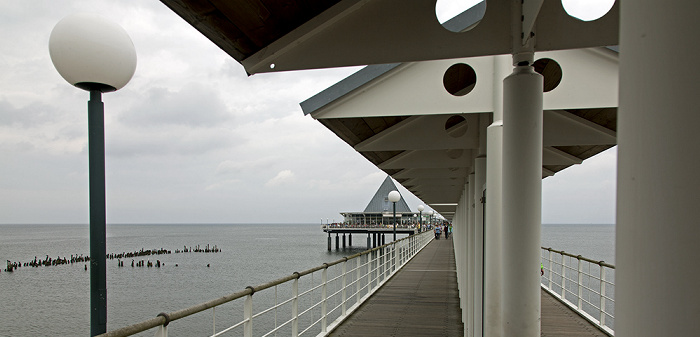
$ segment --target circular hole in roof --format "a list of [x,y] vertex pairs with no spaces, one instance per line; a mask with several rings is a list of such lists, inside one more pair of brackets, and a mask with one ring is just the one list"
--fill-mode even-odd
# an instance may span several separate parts
[[606,15],[610,11],[616,0],[561,0],[564,10],[571,16],[583,21],[594,21]]
[[444,28],[452,32],[462,32],[470,30],[477,25],[484,16],[486,5],[485,1],[481,0],[437,0],[435,7],[435,14],[438,21]]
[[556,88],[560,83],[562,79],[563,74],[561,66],[555,61],[551,59],[547,58],[542,58],[534,62],[533,66],[535,71],[540,74],[544,77],[543,84],[543,91],[548,92]]
[[455,96],[463,96],[472,91],[476,83],[476,75],[474,69],[469,65],[462,63],[458,63],[449,67],[443,75],[443,84],[445,89],[451,94]]
[[458,115],[453,115],[448,118],[445,123],[444,127],[447,134],[453,138],[457,138],[465,135],[468,129],[468,124],[464,116]]

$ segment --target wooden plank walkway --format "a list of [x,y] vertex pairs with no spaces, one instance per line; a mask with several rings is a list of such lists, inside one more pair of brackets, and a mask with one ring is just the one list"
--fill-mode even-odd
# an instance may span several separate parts
[[443,239],[432,242],[427,246],[344,322],[329,335],[332,336],[361,337],[371,336],[463,336],[463,327],[459,302],[453,245],[452,240]]
[[[330,336],[358,337],[371,336],[463,336],[464,332],[459,304],[453,245],[452,239],[433,241],[346,320],[332,332]],[[543,290],[542,295],[542,336],[586,337],[591,336],[605,337],[606,335]]]

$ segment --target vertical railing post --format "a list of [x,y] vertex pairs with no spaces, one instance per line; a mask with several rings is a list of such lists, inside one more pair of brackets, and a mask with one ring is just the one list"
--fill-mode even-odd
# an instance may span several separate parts
[[400,258],[400,250],[396,250],[398,249],[397,244],[394,244],[394,256],[393,263],[394,267],[393,269],[394,271],[398,270]]
[[389,252],[389,247],[387,247],[385,252],[384,250],[384,279],[386,280],[392,272],[391,269],[391,260]]
[[386,277],[385,273],[386,269],[386,263],[387,259],[386,252],[385,248],[382,248],[378,250],[379,254],[378,263],[379,263],[378,268],[378,283],[382,282]]
[[292,303],[292,315],[293,319],[292,324],[292,337],[298,337],[298,295],[299,293],[298,288],[299,279],[299,275],[297,272],[297,278],[293,281],[292,294],[293,298]]
[[252,298],[252,293],[246,296],[244,304],[244,317],[245,321],[244,326],[244,337],[252,337],[253,333],[252,324],[253,315]]
[[342,264],[342,274],[343,272],[342,281],[342,316],[346,316],[346,302],[347,298],[346,291],[347,283],[346,279],[347,267],[346,265],[347,261],[346,259]]
[[606,305],[605,296],[606,285],[605,282],[605,267],[602,265],[600,265],[600,325],[604,327],[605,325],[605,320],[606,316],[605,311],[605,303]]
[[328,267],[326,264],[324,270],[323,268],[322,277],[322,311],[321,316],[322,314],[322,319],[321,323],[322,333],[326,333],[327,323],[327,273]]
[[561,286],[562,288],[561,295],[562,299],[566,299],[565,294],[566,296],[566,288],[565,290],[566,284],[566,280],[565,273],[566,269],[565,262],[565,256],[561,253],[560,253],[562,265],[562,274],[561,272],[562,278]]
[[552,286],[553,280],[552,274],[553,268],[552,270],[553,265],[551,264],[553,264],[552,260],[553,258],[552,254],[553,254],[551,250],[549,250],[549,267],[548,272],[549,282],[549,286],[548,286],[550,290],[553,290]]
[[376,251],[374,251],[369,254],[368,259],[368,293],[374,288],[373,284],[374,280],[374,263]]
[[582,311],[582,289],[583,291],[582,279],[583,275],[582,274],[582,263],[581,256],[580,254],[577,258],[578,262],[578,309]]
[[168,337],[167,326],[163,325],[160,325],[157,330],[154,336],[155,337]]
[[356,258],[356,302],[359,306],[361,299],[361,295],[360,291],[361,287],[360,283],[361,277],[361,263],[362,255],[361,255]]

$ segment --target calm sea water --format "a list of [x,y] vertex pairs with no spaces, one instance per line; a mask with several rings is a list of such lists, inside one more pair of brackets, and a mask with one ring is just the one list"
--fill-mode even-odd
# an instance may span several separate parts
[[[108,308],[108,330],[114,329],[151,318],[161,312],[171,312],[242,290],[249,285],[257,285],[365,250],[365,237],[358,237],[353,248],[328,251],[326,237],[317,224],[231,224],[227,225],[107,225],[107,253],[117,253],[160,248],[171,250],[173,254],[136,258],[153,261],[159,260],[166,265],[159,268],[131,267],[131,259],[126,259],[123,267],[117,267],[117,260],[107,260]],[[13,273],[0,272],[0,320],[2,326],[0,336],[43,336],[48,334],[66,336],[89,336],[89,272],[84,270],[84,263],[36,268],[22,267]],[[5,260],[28,262],[37,257],[42,260],[48,255],[53,258],[89,254],[88,225],[0,225],[0,266],[5,269]],[[614,264],[614,225],[543,225],[542,245]],[[175,253],[175,249],[207,245],[220,247],[221,253]],[[211,330],[211,318],[206,322],[192,324],[193,329],[203,325],[207,331],[196,330],[200,336]],[[192,331],[180,330],[179,334],[172,330],[170,335],[192,336]]]

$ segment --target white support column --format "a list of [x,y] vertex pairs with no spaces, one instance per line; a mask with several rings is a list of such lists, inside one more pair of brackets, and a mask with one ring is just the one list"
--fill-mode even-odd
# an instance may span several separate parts
[[474,279],[475,284],[474,289],[474,336],[479,337],[483,336],[483,271],[484,225],[484,216],[482,198],[484,187],[486,180],[486,157],[477,157],[475,160],[474,199],[474,211],[475,215],[474,220],[474,256],[475,260]]
[[457,205],[455,213],[452,219],[453,229],[452,240],[453,244],[453,248],[455,255],[455,263],[457,280],[458,290],[460,302],[460,308],[464,308],[463,304],[465,296],[464,297],[462,286],[461,264],[463,263],[462,248],[463,250],[463,243],[461,240],[461,235],[460,235],[462,231],[460,227],[461,213],[461,205],[463,201],[461,197]]
[[[503,336],[517,336],[540,337],[540,277],[541,189],[542,167],[543,95],[543,78],[528,65],[515,66],[514,72],[504,80],[503,172],[503,261]],[[520,54],[519,62],[527,63]]]
[[474,207],[474,192],[475,174],[471,173],[468,177],[467,203],[468,213],[467,221],[468,225],[468,248],[467,253],[468,258],[467,263],[468,301],[467,305],[468,311],[468,337],[474,337],[475,321],[475,303],[474,299],[475,293],[475,267],[476,263],[475,258],[475,231],[474,220],[475,216]]
[[502,190],[502,144],[503,128],[502,121],[495,121],[488,129],[488,143],[489,153],[487,157],[487,165],[488,173],[486,179],[487,192],[486,197],[486,214],[484,262],[484,335],[491,337],[502,337],[502,310],[501,306],[502,278],[501,272],[502,268]]
[[697,16],[700,11],[700,2],[688,0],[668,1],[635,0],[621,2],[620,33],[620,86],[618,120],[618,153],[615,303],[615,336],[695,336],[700,329],[700,290],[700,271],[697,267],[700,256],[698,245],[700,210],[697,203],[700,198],[700,161],[698,157],[700,116],[697,95],[699,80],[698,63],[700,31],[697,26]]
[[453,238],[456,249],[460,258],[456,261],[458,276],[458,281],[460,297],[460,306],[462,310],[462,320],[464,328],[464,336],[468,336],[468,327],[469,317],[471,310],[469,306],[468,276],[469,274],[468,269],[469,251],[468,220],[468,184],[465,184],[459,201],[455,218],[456,226],[453,225],[454,229]]
[[508,75],[512,68],[509,55],[493,56],[494,64],[494,105],[493,122],[487,129],[487,173],[486,184],[487,188],[485,217],[486,221],[485,235],[484,292],[484,335],[491,337],[502,337],[502,305],[501,301],[502,285],[501,279],[502,261],[502,167],[503,125],[503,87],[502,80]]

